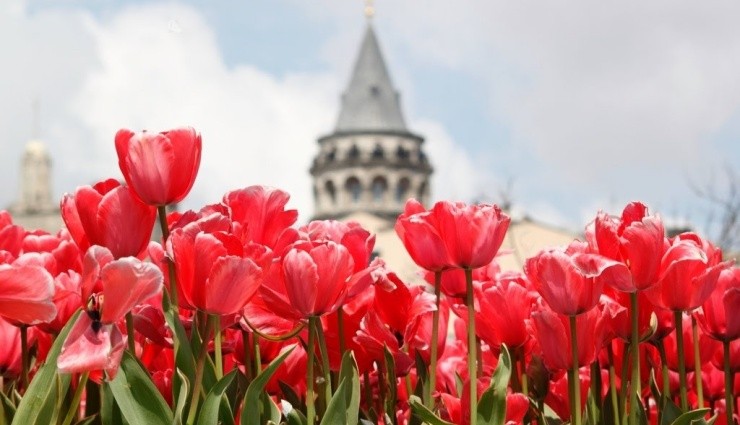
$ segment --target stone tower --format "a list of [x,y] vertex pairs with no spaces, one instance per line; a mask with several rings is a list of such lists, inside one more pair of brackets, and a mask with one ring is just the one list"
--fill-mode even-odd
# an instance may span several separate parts
[[398,93],[394,88],[372,25],[369,21],[364,36],[347,89],[342,95],[340,112],[335,129],[332,133],[318,139],[319,149],[310,170],[312,176],[316,219],[343,219],[356,212],[364,212],[386,219],[393,219],[402,212],[406,199],[413,197],[425,204],[429,203],[429,178],[432,172],[432,168],[423,150],[424,139],[407,128],[402,112]]
[[36,140],[32,140],[26,144],[25,150],[21,160],[20,183],[20,197],[9,209],[15,222],[30,230],[41,229],[51,232],[56,232],[63,226],[59,211],[58,201],[53,200],[51,181],[51,158],[43,142]]

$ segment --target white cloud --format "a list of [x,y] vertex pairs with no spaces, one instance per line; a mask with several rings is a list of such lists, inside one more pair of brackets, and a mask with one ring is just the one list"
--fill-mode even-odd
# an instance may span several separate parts
[[[184,206],[195,208],[205,203],[218,201],[225,191],[255,184],[266,184],[287,190],[292,196],[292,206],[298,208],[304,221],[313,212],[308,167],[317,147],[315,138],[332,130],[341,94],[347,75],[337,78],[336,69],[314,74],[291,74],[278,78],[248,63],[229,67],[224,63],[214,31],[194,7],[173,3],[128,6],[100,17],[68,11],[50,10],[38,15],[30,15],[19,1],[10,20],[11,28],[37,34],[37,43],[17,49],[46,49],[51,57],[44,59],[30,55],[24,68],[33,69],[44,65],[44,71],[24,81],[22,69],[11,75],[4,69],[0,70],[0,81],[12,80],[28,93],[36,80],[43,82],[42,93],[56,111],[44,135],[51,145],[65,144],[53,150],[55,165],[55,184],[59,192],[73,190],[75,186],[111,176],[119,177],[113,142],[114,133],[121,128],[156,131],[190,124],[202,133],[204,145],[201,170],[192,193]],[[442,197],[466,199],[470,197],[475,173],[466,154],[457,146],[442,126],[428,120],[418,120],[418,130],[428,138],[427,148],[435,163],[435,193]],[[4,169],[17,170],[21,148],[17,146],[17,153],[3,157]],[[76,29],[66,38],[54,38],[61,23]],[[0,99],[0,110],[12,110],[12,104]],[[8,126],[21,133],[18,122],[7,122]],[[16,141],[25,141],[28,136],[16,136]]]

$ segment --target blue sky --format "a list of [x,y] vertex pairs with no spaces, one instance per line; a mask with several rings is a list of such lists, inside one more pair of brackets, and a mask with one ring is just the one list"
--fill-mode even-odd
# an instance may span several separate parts
[[[668,220],[705,226],[708,205],[693,194],[688,183],[723,182],[722,166],[740,164],[740,19],[740,6],[732,2],[632,2],[608,5],[579,1],[559,5],[528,2],[377,0],[374,24],[411,128],[427,137],[427,148],[437,171],[433,189],[435,199],[496,199],[509,180],[516,212],[577,231],[601,209],[616,213],[630,200],[642,200]],[[55,159],[55,192],[59,194],[103,177],[118,176],[112,139],[117,128],[160,130],[188,123],[204,134],[204,166],[188,206],[216,201],[224,191],[252,184],[268,184],[288,189],[304,218],[311,214],[309,167],[317,136],[332,131],[340,94],[347,82],[364,27],[363,2],[346,0],[162,1],[9,0],[0,7],[0,44],[6,62],[0,71],[0,125],[4,129],[1,177],[9,183],[0,197],[0,204],[9,204],[17,194],[17,163],[25,143],[31,136],[31,101],[36,97],[42,102],[41,133]]]

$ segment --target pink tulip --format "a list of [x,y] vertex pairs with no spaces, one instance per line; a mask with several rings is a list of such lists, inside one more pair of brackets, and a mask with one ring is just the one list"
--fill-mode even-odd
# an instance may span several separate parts
[[148,205],[159,206],[180,202],[191,190],[199,169],[202,145],[201,136],[193,128],[185,127],[159,133],[142,132],[137,134],[125,129],[119,130],[115,137],[115,144],[121,170],[127,183],[133,190],[138,198]]
[[56,363],[60,371],[74,373],[96,370],[105,370],[111,379],[115,376],[125,343],[117,324],[132,308],[155,295],[162,289],[163,276],[159,269],[153,263],[145,263],[135,258],[129,257],[113,260],[111,254],[100,247],[94,247],[86,253],[82,292],[84,296],[90,293],[85,299],[84,311],[78,317],[66,339]]
[[409,199],[406,203],[404,211],[398,218],[395,225],[395,230],[414,262],[421,267],[430,271],[438,271],[452,267],[452,262],[443,238],[440,232],[438,219],[434,210],[426,210],[416,199]]
[[137,257],[143,253],[150,239],[156,215],[156,209],[140,202],[126,186],[122,186],[116,180],[110,179],[96,183],[93,187],[85,186],[77,188],[74,195],[65,194],[61,203],[62,216],[73,239],[80,249],[85,251],[92,245],[104,246],[117,258],[132,256]]
[[54,280],[50,273],[40,265],[25,265],[16,263],[11,265],[7,264],[0,265],[0,315],[12,322],[27,325],[32,325],[52,321],[56,316],[57,310],[53,301],[54,291]]

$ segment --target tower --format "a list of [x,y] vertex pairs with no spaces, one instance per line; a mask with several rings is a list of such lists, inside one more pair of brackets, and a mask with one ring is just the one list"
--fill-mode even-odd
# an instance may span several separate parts
[[313,161],[310,171],[313,178],[313,189],[315,205],[315,219],[344,219],[356,212],[366,212],[383,219],[393,219],[402,212],[407,199],[413,197],[426,204],[429,200],[429,178],[432,172],[432,168],[423,149],[423,137],[410,131],[406,125],[400,103],[400,97],[393,85],[372,24],[369,19],[348,86],[342,95],[339,115],[333,132],[318,139],[319,151]]
[[63,225],[60,215],[58,204],[53,197],[51,183],[52,174],[51,170],[52,164],[50,155],[44,143],[37,140],[27,142],[20,164],[20,194],[18,200],[8,208],[12,215],[15,222],[30,230],[40,229],[56,233]]

